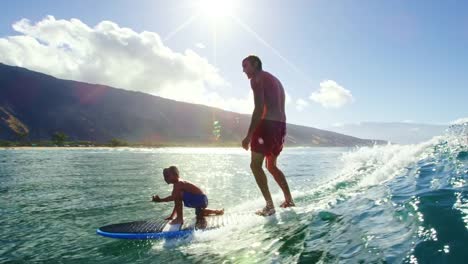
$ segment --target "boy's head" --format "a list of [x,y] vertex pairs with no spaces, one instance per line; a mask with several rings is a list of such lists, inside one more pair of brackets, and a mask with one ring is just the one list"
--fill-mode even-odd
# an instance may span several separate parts
[[175,166],[171,166],[167,168],[166,168],[163,170],[164,180],[169,184],[177,182],[177,181],[179,178],[179,171],[177,167]]

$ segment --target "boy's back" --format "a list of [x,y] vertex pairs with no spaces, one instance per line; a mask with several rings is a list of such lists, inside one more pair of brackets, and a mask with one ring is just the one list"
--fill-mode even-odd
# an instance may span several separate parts
[[174,191],[178,190],[178,191],[191,193],[194,194],[204,194],[204,192],[198,187],[192,183],[184,180],[179,180],[179,182],[175,183],[174,186]]

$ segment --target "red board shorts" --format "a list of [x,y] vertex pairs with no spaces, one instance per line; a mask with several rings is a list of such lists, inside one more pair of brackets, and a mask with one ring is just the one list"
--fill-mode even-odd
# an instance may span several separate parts
[[285,138],[286,132],[286,123],[281,121],[267,120],[263,119],[257,127],[254,132],[251,139],[250,145],[253,152],[261,153],[267,156],[272,156],[270,155],[278,156],[282,150]]

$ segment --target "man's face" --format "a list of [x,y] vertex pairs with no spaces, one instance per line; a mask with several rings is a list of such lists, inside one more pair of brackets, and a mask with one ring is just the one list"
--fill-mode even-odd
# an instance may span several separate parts
[[247,60],[245,60],[242,62],[243,72],[247,75],[248,79],[251,79],[253,76],[255,72],[255,69],[252,64]]

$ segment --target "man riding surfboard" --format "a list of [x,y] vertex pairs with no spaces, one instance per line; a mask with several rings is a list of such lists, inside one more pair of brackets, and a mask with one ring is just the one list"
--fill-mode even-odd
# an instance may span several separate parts
[[294,203],[284,174],[277,166],[277,158],[282,150],[286,133],[285,94],[282,84],[276,77],[262,69],[262,62],[257,56],[251,55],[242,60],[243,71],[250,80],[251,87],[253,91],[255,106],[248,132],[242,143],[242,147],[248,151],[250,143],[251,155],[251,169],[253,173],[266,202],[266,206],[262,209],[257,211],[257,214],[265,216],[271,215],[275,213],[275,209],[268,186],[266,175],[262,168],[263,160],[266,159],[266,166],[268,170],[272,175],[284,194],[285,200],[280,206],[284,208],[294,206]]

